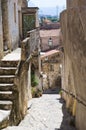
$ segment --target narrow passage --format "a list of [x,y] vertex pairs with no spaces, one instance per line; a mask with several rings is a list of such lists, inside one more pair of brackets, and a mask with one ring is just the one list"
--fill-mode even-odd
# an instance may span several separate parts
[[70,117],[66,110],[64,106],[64,101],[60,99],[60,95],[58,94],[52,94],[50,91],[48,95],[47,93],[47,91],[42,97],[38,98],[33,98],[33,99],[29,101],[29,106],[26,117],[24,119],[19,125],[20,126],[13,127],[9,127],[4,130],[75,130],[75,128],[69,125],[69,121]]

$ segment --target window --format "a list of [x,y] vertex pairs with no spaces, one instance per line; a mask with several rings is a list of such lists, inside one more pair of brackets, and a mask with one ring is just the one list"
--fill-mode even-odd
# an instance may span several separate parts
[[54,71],[54,65],[50,65],[50,71]]
[[14,21],[16,24],[16,3],[14,3]]

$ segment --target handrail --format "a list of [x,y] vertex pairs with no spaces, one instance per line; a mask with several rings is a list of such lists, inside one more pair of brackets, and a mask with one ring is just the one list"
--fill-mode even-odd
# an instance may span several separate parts
[[18,72],[19,74],[20,62],[21,62],[20,60],[17,66],[17,69],[15,73],[15,76],[17,76]]
[[21,60],[24,61],[29,57],[30,53],[30,37],[28,37],[24,39],[21,44]]
[[38,27],[34,28],[34,29],[27,32],[28,33],[35,32],[33,31],[39,30],[39,27]]
[[75,99],[81,104],[86,107],[86,102],[83,102],[78,96],[73,94],[73,93],[68,91],[64,89],[60,89],[71,96]]

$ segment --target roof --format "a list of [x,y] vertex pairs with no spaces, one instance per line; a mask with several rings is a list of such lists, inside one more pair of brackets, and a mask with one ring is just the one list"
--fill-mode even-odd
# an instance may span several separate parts
[[52,22],[50,21],[45,19],[42,24],[39,25],[41,25],[40,28],[40,29],[44,29],[48,30],[53,29],[59,29],[60,27],[60,23],[58,22]]
[[41,46],[41,50],[44,51],[49,50],[50,49],[48,45],[49,38],[51,37],[53,41],[53,46],[52,47],[53,49],[59,45],[60,44],[59,39],[60,41],[60,29],[55,29],[51,30],[41,30],[40,32]]
[[27,14],[33,14],[37,12],[39,8],[37,7],[22,7],[22,13],[27,13],[25,14],[29,13]]
[[60,29],[54,29],[50,30],[40,30],[40,37],[45,37],[50,36],[48,37],[55,36],[59,36],[60,32]]
[[55,54],[60,52],[61,51],[55,49],[47,52],[44,52],[46,53],[42,55],[41,58],[42,59],[49,56],[55,55]]

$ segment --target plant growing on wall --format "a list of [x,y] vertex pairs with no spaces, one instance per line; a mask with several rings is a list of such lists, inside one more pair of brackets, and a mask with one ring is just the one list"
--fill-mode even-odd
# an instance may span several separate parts
[[27,35],[27,32],[33,30],[35,27],[35,15],[30,15],[24,14],[23,17],[23,31],[24,39]]
[[34,97],[38,97],[42,96],[42,91],[40,90],[36,87],[32,87],[31,90],[33,99]]
[[31,86],[33,87],[38,85],[38,82],[36,78],[35,74],[31,74]]
[[32,85],[31,90],[32,95],[33,99],[34,97],[38,97],[42,96],[42,91],[37,87],[38,83],[38,82],[34,73],[32,73],[31,76],[31,87]]

